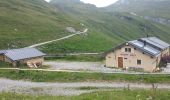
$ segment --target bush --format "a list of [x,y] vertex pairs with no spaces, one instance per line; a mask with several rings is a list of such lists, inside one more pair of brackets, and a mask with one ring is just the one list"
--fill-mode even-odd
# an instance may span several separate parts
[[161,67],[166,67],[168,62],[169,64],[170,62],[170,55],[168,56],[162,57],[159,65]]

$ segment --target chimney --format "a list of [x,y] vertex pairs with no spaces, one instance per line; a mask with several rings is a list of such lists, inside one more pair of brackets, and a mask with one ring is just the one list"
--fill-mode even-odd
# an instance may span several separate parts
[[146,42],[145,40],[144,42],[144,47],[145,47],[147,43]]
[[147,39],[149,37],[148,33],[147,35]]

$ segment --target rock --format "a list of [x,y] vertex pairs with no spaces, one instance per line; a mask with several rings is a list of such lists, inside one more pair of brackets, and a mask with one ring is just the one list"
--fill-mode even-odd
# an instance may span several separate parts
[[72,27],[66,27],[66,30],[71,33],[76,33],[76,30]]

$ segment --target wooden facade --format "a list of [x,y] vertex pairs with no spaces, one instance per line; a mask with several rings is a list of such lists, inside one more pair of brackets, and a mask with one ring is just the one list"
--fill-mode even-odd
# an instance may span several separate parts
[[4,55],[2,54],[0,54],[0,61],[4,61]]

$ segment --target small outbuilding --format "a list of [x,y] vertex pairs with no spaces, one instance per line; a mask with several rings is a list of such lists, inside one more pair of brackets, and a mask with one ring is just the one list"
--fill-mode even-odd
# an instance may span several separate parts
[[106,53],[106,67],[110,67],[123,68],[128,69],[126,68],[142,69],[142,70],[151,72],[155,70],[159,65],[162,57],[169,56],[169,49],[170,45],[167,43],[163,41],[156,37],[149,37],[145,38],[141,38],[137,40],[129,41],[118,46],[114,48]]
[[38,50],[34,48],[21,48],[19,49],[3,50],[0,51],[0,61],[2,61],[10,63],[15,67],[17,67],[22,64],[25,64],[29,66],[27,67],[34,67],[36,68],[42,66],[43,61],[44,63],[44,58],[45,54]]

